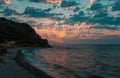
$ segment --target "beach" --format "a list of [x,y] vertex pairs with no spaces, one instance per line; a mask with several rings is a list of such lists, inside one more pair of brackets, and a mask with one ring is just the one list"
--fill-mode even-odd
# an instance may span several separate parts
[[[114,48],[113,45],[96,45],[94,46],[82,46],[79,48],[39,48],[33,47],[35,48],[30,47],[26,48],[14,48],[6,50],[8,51],[6,55],[1,56],[1,57],[3,60],[0,64],[0,78],[120,78],[120,61],[119,63],[120,56],[119,50],[120,51],[119,45],[114,45]],[[112,48],[109,48],[110,47]]]
[[18,65],[15,61],[15,59],[17,52],[20,48],[15,48],[17,49],[14,48],[12,49],[8,49],[8,53],[6,55],[2,56],[0,56],[2,58],[3,62],[1,63],[0,64],[0,78],[38,78],[38,77],[34,75],[27,70],[25,70],[22,66]]

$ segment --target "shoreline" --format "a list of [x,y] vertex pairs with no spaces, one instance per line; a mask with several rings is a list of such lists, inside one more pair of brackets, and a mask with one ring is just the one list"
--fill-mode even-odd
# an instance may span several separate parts
[[17,56],[15,58],[16,63],[21,66],[25,69],[27,70],[32,74],[33,74],[39,78],[55,78],[49,75],[45,72],[39,69],[38,69],[30,64],[29,62],[25,61],[25,57],[23,52],[19,50],[17,53]]
[[30,71],[25,70],[24,68],[20,66],[15,62],[15,58],[17,54],[17,52],[19,49],[23,49],[21,48],[11,48],[9,49],[8,47],[7,52],[5,55],[0,56],[1,59],[2,57],[3,61],[4,62],[0,63],[0,78],[39,78],[37,77],[29,72]]
[[0,78],[55,78],[48,75],[44,71],[37,69],[33,66],[28,63],[24,60],[24,55],[22,53],[18,52],[19,50],[26,49],[30,49],[30,48],[34,49],[38,49],[38,47],[34,48],[36,47],[29,47],[31,48],[27,47],[28,48],[24,47],[19,47],[15,48],[7,48],[7,53],[4,55],[0,56],[1,59],[3,59],[3,61],[4,62],[0,63]]

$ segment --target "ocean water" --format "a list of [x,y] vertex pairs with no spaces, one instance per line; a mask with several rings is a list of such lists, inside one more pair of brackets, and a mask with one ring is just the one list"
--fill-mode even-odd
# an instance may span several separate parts
[[[120,78],[120,45],[82,45],[84,46],[79,46],[79,48],[74,48],[68,47],[70,48],[55,48],[41,49],[37,49],[33,50],[34,53],[32,57],[30,58],[33,59],[33,57],[36,61],[37,62],[41,62],[47,66],[41,67],[40,68],[40,69],[43,68],[49,69],[46,71],[50,73],[48,74],[51,74],[55,76],[55,78]],[[36,67],[38,66],[39,69],[39,64],[41,64],[42,63],[37,63]]]

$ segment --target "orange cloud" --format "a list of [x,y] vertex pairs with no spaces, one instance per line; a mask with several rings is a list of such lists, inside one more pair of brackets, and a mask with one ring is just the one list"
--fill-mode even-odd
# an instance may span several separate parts
[[61,0],[46,0],[47,3],[51,3],[56,5],[59,6],[61,5]]
[[90,2],[92,5],[95,1],[96,0],[90,0]]
[[56,37],[61,38],[65,37],[67,35],[63,32],[58,32],[56,35]]
[[7,4],[11,4],[10,0],[3,0],[3,3]]
[[48,40],[53,42],[62,43],[64,41],[62,39],[56,38],[49,38]]
[[96,1],[94,0],[89,0],[90,4],[89,3],[88,8],[92,7],[90,6]]
[[64,32],[59,32],[55,30],[49,29],[41,29],[37,27],[33,27],[36,32],[37,33],[41,36],[43,37],[41,38],[48,39],[50,41],[56,42],[60,43],[63,42],[62,38],[65,37],[65,36]]
[[42,20],[41,23],[40,27],[36,27],[36,26],[33,27],[38,34],[43,38],[48,39],[49,41],[61,43],[66,42],[72,42],[76,41],[87,40],[92,39],[92,40],[101,38],[109,36],[117,35],[120,36],[120,30],[115,30],[99,29],[91,29],[92,25],[93,27],[96,26],[100,26],[97,24],[89,24],[86,22],[81,22],[83,23],[78,22],[73,25],[63,24],[59,24],[60,21],[53,21],[49,19],[45,19],[44,22]]

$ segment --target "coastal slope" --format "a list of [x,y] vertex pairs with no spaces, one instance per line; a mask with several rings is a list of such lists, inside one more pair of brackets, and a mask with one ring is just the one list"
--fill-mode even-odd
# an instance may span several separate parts
[[[0,68],[1,66],[0,71],[0,78],[41,78],[42,75],[40,76],[39,77],[34,74],[30,71],[29,70],[25,70],[26,67],[23,66],[18,63],[19,62],[14,60],[16,59],[15,57],[19,57],[16,55],[18,54],[18,50],[22,49],[26,47],[27,48],[39,47],[40,48],[47,48],[52,47],[48,44],[48,40],[47,39],[43,39],[37,34],[36,33],[33,28],[29,25],[25,23],[21,23],[12,21],[2,17],[0,19]],[[44,75],[49,78],[51,77],[49,76],[45,73]],[[33,68],[29,68],[33,70],[35,69]],[[25,62],[23,62],[27,65],[25,66],[28,66]],[[43,71],[40,72],[43,73]],[[18,59],[20,58],[17,58],[17,60]],[[18,60],[21,61],[23,60]]]
[[47,40],[45,39],[43,39],[37,34],[36,33],[32,27],[25,23],[20,23],[9,20],[5,18],[1,17],[0,20],[0,43],[8,43],[8,45],[10,44],[23,45],[31,46],[29,45],[33,46],[35,45],[41,47],[50,47],[50,45],[49,45]]

